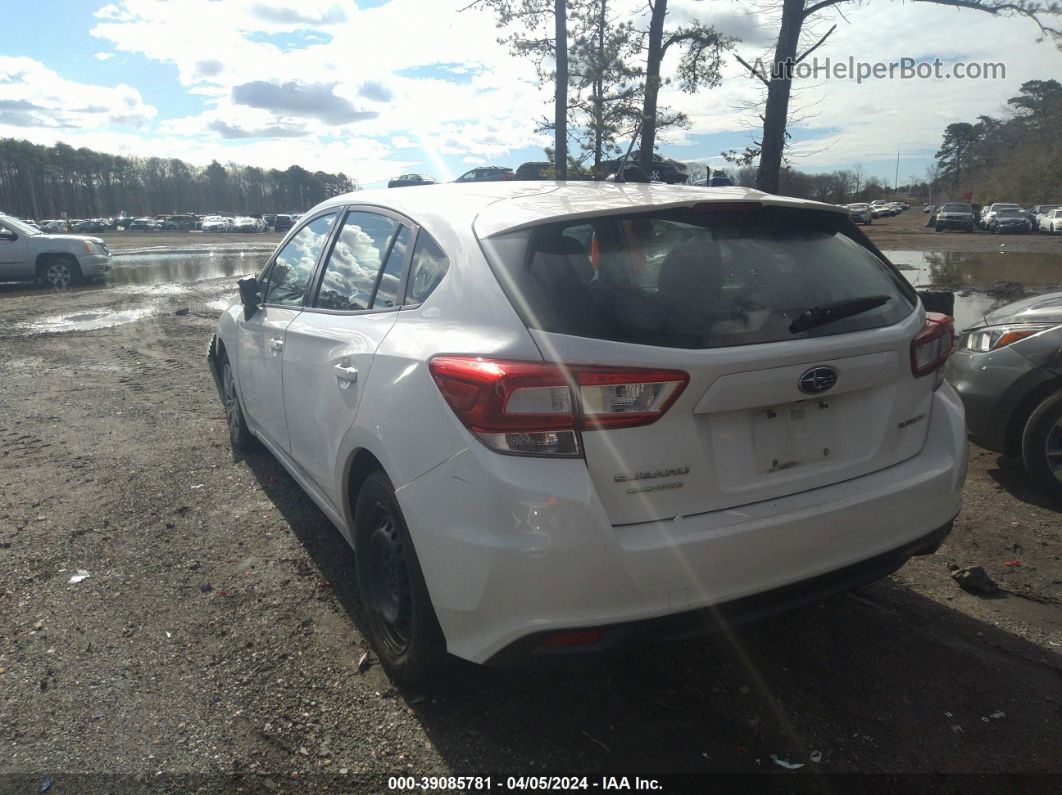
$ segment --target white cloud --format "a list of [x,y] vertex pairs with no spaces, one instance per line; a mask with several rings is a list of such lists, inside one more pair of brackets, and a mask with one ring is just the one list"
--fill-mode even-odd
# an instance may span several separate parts
[[39,62],[29,58],[0,56],[0,83],[3,87],[0,103],[0,128],[7,128],[3,135],[17,135],[19,130],[34,129],[81,131],[111,128],[145,128],[156,115],[156,108],[145,103],[137,90],[125,84],[110,87],[80,83],[67,80]]
[[[22,70],[20,94],[3,86],[0,133],[65,140],[104,149],[156,154],[159,150],[200,163],[215,158],[281,168],[295,160],[309,168],[343,170],[367,183],[409,170],[427,170],[446,178],[445,156],[455,163],[506,162],[513,151],[550,144],[550,136],[534,132],[539,119],[551,114],[550,86],[539,85],[532,63],[510,55],[490,14],[476,9],[458,13],[468,0],[395,0],[370,10],[337,0],[307,0],[294,5],[276,0],[180,0],[117,0],[97,10],[91,33],[108,47],[94,56],[101,61],[129,53],[176,66],[181,89],[203,100],[202,113],[175,118],[148,105],[130,86],[89,86],[65,80],[38,61],[0,58],[0,70]],[[828,42],[816,54],[835,59],[890,61],[906,55],[1007,62],[1006,81],[891,81],[814,83],[796,94],[794,105],[807,107],[811,116],[802,125],[822,131],[794,145],[801,167],[827,167],[894,157],[897,142],[910,152],[933,153],[946,123],[999,111],[1024,80],[1059,74],[1062,58],[1050,44],[1037,44],[1032,23],[918,4],[852,5]],[[728,57],[723,86],[689,96],[672,84],[661,91],[661,103],[689,114],[693,127],[662,134],[663,146],[694,143],[700,134],[748,131],[751,141],[759,124],[754,105],[763,88]],[[777,30],[777,16],[736,1],[671,0],[669,26],[701,19],[745,40],[738,52],[752,58],[767,51]],[[610,6],[619,19],[647,20],[645,0],[615,0]],[[674,77],[677,58],[672,52],[664,66],[665,76]],[[714,160],[718,146],[686,155]]]

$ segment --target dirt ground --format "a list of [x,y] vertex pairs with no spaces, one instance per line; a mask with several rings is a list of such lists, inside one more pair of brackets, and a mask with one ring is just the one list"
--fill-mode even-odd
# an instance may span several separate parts
[[[234,459],[204,353],[222,301],[234,293],[233,278],[160,287],[156,285],[51,292],[0,290],[0,791],[37,792],[51,780],[53,792],[387,790],[387,776],[585,774],[759,773],[764,780],[738,779],[732,788],[883,788],[954,791],[955,784],[926,774],[980,774],[957,780],[962,791],[1056,791],[1062,778],[1062,547],[1060,511],[1031,490],[1018,464],[974,448],[962,513],[943,549],[860,591],[726,635],[644,648],[620,662],[582,672],[547,674],[456,666],[431,694],[396,691],[375,663],[358,673],[366,647],[350,549],[269,453]],[[948,578],[950,564],[983,566],[1004,590],[990,600],[963,592]],[[42,334],[60,318],[91,318],[100,313],[121,313],[132,322],[93,330]],[[822,774],[924,774],[919,778],[821,780]],[[903,217],[871,227],[874,234],[900,234]],[[804,767],[784,770],[774,759]],[[72,585],[78,569],[90,577]]]
[[874,219],[872,225],[860,227],[882,251],[903,250],[945,250],[957,252],[987,252],[1005,248],[1007,252],[1054,253],[1062,254],[1062,236],[1036,233],[997,235],[978,229],[971,233],[959,231],[946,231],[938,232],[925,226],[928,217],[919,208],[913,207],[899,216]]

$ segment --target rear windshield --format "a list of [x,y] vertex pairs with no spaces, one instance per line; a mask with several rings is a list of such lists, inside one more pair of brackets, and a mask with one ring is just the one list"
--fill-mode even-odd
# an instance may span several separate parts
[[[871,329],[895,323],[913,311],[917,299],[912,289],[896,271],[847,234],[848,215],[759,207],[749,210],[718,212],[685,208],[647,214],[606,216],[545,225],[483,240],[493,267],[514,306],[529,327],[564,334],[667,347],[708,348],[780,341]],[[791,329],[795,320],[811,310],[875,296],[879,304],[829,323]]]
[[949,203],[943,207],[943,210],[949,212],[972,212],[972,206],[968,204],[956,203]]

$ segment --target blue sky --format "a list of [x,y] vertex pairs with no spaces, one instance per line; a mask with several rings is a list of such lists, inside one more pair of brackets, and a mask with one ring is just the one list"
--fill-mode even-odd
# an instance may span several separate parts
[[[0,54],[0,135],[50,144],[56,141],[132,155],[164,154],[203,164],[212,159],[281,168],[297,162],[307,168],[343,171],[368,188],[411,170],[450,179],[479,164],[515,165],[540,158],[548,137],[535,133],[536,122],[550,112],[549,87],[538,84],[532,65],[509,55],[487,13],[457,10],[468,0],[305,0],[295,5],[277,0],[113,0],[44,0],[6,8]],[[1005,79],[955,82],[915,80],[804,82],[794,102],[803,117],[791,127],[794,165],[810,172],[855,167],[892,181],[897,147],[901,148],[900,180],[923,175],[947,123],[1000,112],[1023,81],[1062,73],[1062,57],[1049,43],[1037,44],[1031,23],[914,4],[851,7],[821,53],[834,59],[893,60],[904,57],[1000,61],[1008,68]],[[692,127],[664,135],[659,150],[674,158],[722,165],[721,151],[744,148],[755,136],[759,85],[728,59],[723,86],[691,96],[667,87],[661,99],[690,116]],[[725,1],[671,0],[672,26],[696,17],[744,40],[739,50],[747,59],[763,55],[778,24],[760,9]],[[645,3],[640,0],[613,0],[619,17],[643,24]]]

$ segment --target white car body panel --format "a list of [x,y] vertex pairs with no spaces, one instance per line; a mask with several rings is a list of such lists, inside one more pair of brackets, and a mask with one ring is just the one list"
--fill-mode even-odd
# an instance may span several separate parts
[[283,349],[286,329],[299,313],[297,309],[270,306],[262,308],[248,320],[240,313],[237,323],[238,352],[235,363],[235,374],[239,381],[243,403],[247,415],[264,436],[268,437],[280,450],[289,451],[289,444],[283,398]]
[[[738,201],[813,208],[847,215],[847,208],[763,195],[746,189],[601,183],[498,182],[357,192],[329,200],[305,215],[308,220],[327,208],[378,206],[408,218],[435,239],[449,258],[449,271],[424,304],[390,311],[339,314],[264,306],[247,321],[239,303],[224,312],[217,335],[233,365],[248,424],[350,541],[353,521],[348,479],[353,459],[362,453],[374,456],[396,489],[449,652],[480,663],[528,633],[649,618],[700,608],[800,581],[900,547],[946,525],[959,511],[967,451],[962,405],[948,385],[932,390],[932,379],[911,377],[908,344],[924,323],[918,310],[892,326],[857,333],[729,348],[689,349],[651,347],[529,330],[506,297],[477,240],[555,218],[583,218],[641,206],[667,207]],[[541,458],[498,454],[481,443],[451,411],[428,371],[428,360],[440,354],[684,369],[692,375],[688,388],[658,423],[623,431],[584,431],[586,458]],[[831,363],[843,374],[829,400],[864,400],[863,412],[839,415],[833,428],[839,451],[827,464],[765,472],[763,460],[752,455],[753,414],[772,404],[791,408],[810,399],[795,390],[797,370]],[[680,493],[631,498],[612,478],[617,471],[689,464],[689,486]],[[358,368],[358,380],[343,386],[333,368],[338,364]]]
[[934,394],[928,442],[919,455],[899,465],[858,478],[774,500],[667,521],[616,527],[610,524],[582,463],[500,456],[476,444],[397,493],[409,527],[431,528],[417,544],[418,555],[450,653],[482,663],[508,644],[532,632],[641,620],[712,605],[779,587],[863,560],[920,537],[930,527],[942,526],[958,513],[967,462],[965,420],[957,394],[946,384]]

